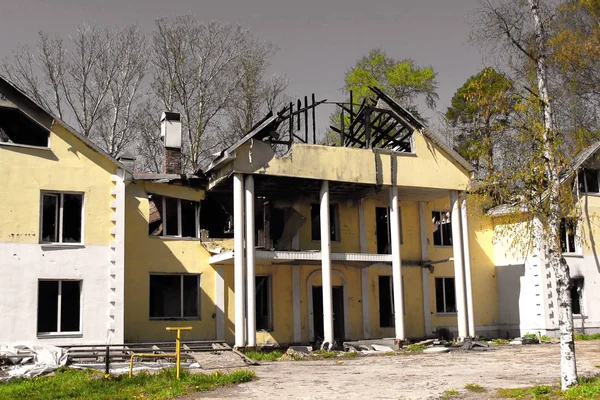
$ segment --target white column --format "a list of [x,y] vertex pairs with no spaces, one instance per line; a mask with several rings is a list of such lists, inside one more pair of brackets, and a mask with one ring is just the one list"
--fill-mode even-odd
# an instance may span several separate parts
[[246,230],[246,245],[247,283],[246,287],[247,295],[246,297],[247,301],[247,345],[251,347],[256,347],[256,317],[255,310],[256,306],[255,297],[255,215],[254,202],[255,198],[254,187],[254,180],[252,175],[247,175],[245,181],[245,208]]
[[469,337],[475,337],[475,330],[474,315],[471,274],[470,251],[470,247],[468,223],[468,214],[466,196],[466,194],[461,197],[461,218],[462,238],[464,254],[464,265],[465,283],[466,299],[467,311],[468,333]]
[[215,314],[216,332],[216,340],[225,340],[225,294],[224,271],[224,267],[221,265],[215,267],[215,290],[216,294],[215,298],[216,306]]
[[398,186],[392,185],[390,189],[390,221],[391,239],[392,261],[392,274],[394,299],[395,331],[396,339],[405,340],[403,309],[403,293],[401,273],[400,235],[398,196]]
[[334,342],[333,321],[332,292],[332,278],[331,255],[330,228],[329,203],[329,186],[328,181],[323,181],[320,192],[320,224],[321,246],[322,274],[323,305],[324,343],[328,343],[331,348]]
[[235,347],[245,347],[244,326],[245,319],[244,316],[244,222],[244,178],[242,174],[237,173],[233,175],[234,197],[234,283],[235,305]]
[[[429,283],[429,276],[430,278],[429,268],[422,268],[422,282],[423,304],[423,312],[425,332],[426,335],[431,335],[432,333],[431,315]],[[420,237],[421,247],[421,258],[423,262],[429,260],[428,249],[427,224],[431,222],[431,217],[427,215],[427,204],[424,202],[419,202]]]
[[458,193],[455,191],[451,191],[450,196],[453,251],[455,280],[455,289],[458,325],[458,335],[461,340],[468,336],[467,326],[467,322],[465,294],[465,287],[463,267],[462,229],[461,228],[461,217]]
[[294,343],[298,344],[302,342],[301,327],[301,286],[300,279],[301,265],[293,265],[292,268],[292,300],[293,327]]

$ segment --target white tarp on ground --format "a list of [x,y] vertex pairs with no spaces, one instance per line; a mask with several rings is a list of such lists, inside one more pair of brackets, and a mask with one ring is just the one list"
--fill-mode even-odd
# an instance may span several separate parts
[[36,345],[24,343],[22,344],[11,346],[0,344],[0,359],[7,360],[14,365],[9,367],[4,371],[9,375],[4,377],[0,378],[5,381],[18,377],[23,377],[30,378],[56,370],[67,363],[67,355],[64,349],[50,345]]

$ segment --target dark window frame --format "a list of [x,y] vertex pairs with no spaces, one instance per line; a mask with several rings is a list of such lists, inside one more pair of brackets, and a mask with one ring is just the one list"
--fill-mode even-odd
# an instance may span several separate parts
[[[456,295],[455,277],[435,277],[435,283],[436,305],[436,314],[457,314]],[[452,280],[454,299],[448,299],[449,294],[448,283],[449,280]],[[438,282],[442,282],[442,306],[440,311],[440,299],[438,296]],[[451,307],[452,303],[454,307]]]
[[[577,277],[571,278],[570,291],[572,310],[573,315],[581,316],[585,316],[584,300],[584,276]],[[576,298],[577,302],[574,301]]]
[[[256,331],[262,331],[271,332],[274,330],[273,315],[273,280],[271,275],[255,275],[255,313]],[[259,307],[259,301],[260,301],[258,292],[263,289],[266,290],[267,306],[267,316],[266,314],[267,322],[266,326],[259,326],[259,322],[266,316],[259,317],[262,307]],[[259,280],[267,280],[262,284],[259,288]]]
[[[82,302],[83,280],[73,279],[38,279],[37,298],[37,310],[38,314],[36,324],[36,332],[38,337],[49,336],[76,335],[82,335],[83,306]],[[40,292],[40,287],[42,282],[47,283],[57,283],[56,305],[56,330],[40,330],[40,304],[42,300]],[[76,283],[78,284],[79,295],[78,300],[79,309],[77,322],[78,326],[78,330],[64,330],[62,299],[63,295],[63,282]]]
[[579,171],[578,175],[579,185],[579,191],[583,193],[600,194],[600,174],[598,169],[592,168],[584,168]]
[[[149,284],[148,305],[149,303],[148,315],[150,320],[201,320],[201,274],[195,274],[163,273],[150,273]],[[152,316],[152,276],[163,276],[180,277],[180,312],[179,316]],[[197,285],[195,288],[197,291],[197,315],[193,316],[184,316],[185,312],[185,286],[184,277],[186,276],[192,276],[197,278]]]
[[[196,239],[200,239],[200,202],[196,201],[166,196],[154,193],[148,193],[147,199],[148,199],[149,216],[148,225],[148,236],[151,237],[175,238]],[[154,202],[155,206],[159,210],[160,220],[162,224],[162,229],[160,234],[153,234],[150,219],[150,202],[155,200],[152,199],[153,195],[160,199],[160,207]],[[194,207],[194,236],[183,235],[185,230],[189,229],[189,227],[185,227],[183,216],[184,203],[191,203]],[[172,207],[167,207],[167,202],[176,201],[177,212],[175,217],[177,222],[176,234],[166,234],[172,229],[167,220],[169,219],[166,211],[170,209],[172,210]]]
[[[330,232],[331,230],[330,241],[338,243],[341,242],[340,208],[338,203],[330,203],[329,206]],[[310,207],[311,217],[311,240],[314,242],[320,242],[320,204],[316,203],[311,203]]]
[[[434,210],[432,213],[432,221],[433,225],[437,225],[437,231],[434,227],[433,234],[433,245],[437,247],[450,247],[453,245],[452,228],[452,224],[451,215],[450,211],[446,211]],[[442,223],[443,220],[442,217],[445,214],[448,222]]]
[[[577,240],[577,218],[562,218],[560,224],[560,236],[561,250],[563,254],[578,254],[580,251],[579,246]],[[570,226],[570,229],[567,228]]]
[[[84,229],[85,225],[84,223],[85,207],[86,198],[85,193],[72,191],[49,191],[45,190],[40,192],[39,236],[39,244],[79,245],[83,245],[84,241],[85,233]],[[79,215],[79,241],[65,241],[64,235],[65,231],[65,221],[64,217],[65,203],[65,196],[80,196],[81,208]],[[45,240],[45,225],[44,221],[45,209],[45,198],[55,198],[54,213],[54,232],[53,237],[57,240]]]

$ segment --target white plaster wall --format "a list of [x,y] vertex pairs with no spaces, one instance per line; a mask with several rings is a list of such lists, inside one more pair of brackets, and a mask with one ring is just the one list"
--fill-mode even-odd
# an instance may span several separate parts
[[570,273],[571,277],[584,276],[584,286],[582,304],[582,318],[574,316],[574,326],[578,331],[585,330],[585,333],[595,333],[600,331],[600,259],[597,261],[594,255],[586,255],[582,256],[564,256],[570,268]]
[[[107,342],[108,330],[110,326],[109,309],[109,274],[111,250],[109,246],[87,246],[80,248],[43,249],[40,244],[22,244],[0,243],[0,327],[0,344],[12,344],[25,341],[57,345],[70,344],[103,344]],[[82,281],[81,305],[82,309],[81,325],[82,337],[55,338],[37,338],[37,321],[38,279],[77,279]],[[123,333],[119,323],[120,332],[115,332],[115,337],[122,337]],[[117,300],[122,305],[122,298]]]
[[544,331],[544,300],[543,283],[541,277],[541,270],[537,257],[532,256],[522,264],[501,266],[497,266],[497,278],[499,301],[499,332],[508,332],[509,336],[514,336]]

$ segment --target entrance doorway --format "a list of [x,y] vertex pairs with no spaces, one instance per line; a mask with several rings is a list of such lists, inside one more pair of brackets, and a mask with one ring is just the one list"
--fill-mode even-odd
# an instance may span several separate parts
[[[334,338],[338,343],[344,340],[344,329],[345,325],[344,320],[344,297],[343,286],[332,286],[332,298]],[[314,332],[316,341],[323,340],[324,336],[323,300],[323,295],[322,286],[313,286],[312,289],[313,313]]]

